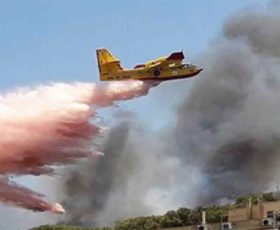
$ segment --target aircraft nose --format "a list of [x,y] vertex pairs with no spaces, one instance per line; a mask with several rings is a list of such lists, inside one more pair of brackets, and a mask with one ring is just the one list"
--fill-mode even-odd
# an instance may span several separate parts
[[198,68],[198,72],[204,71],[203,70],[203,68]]

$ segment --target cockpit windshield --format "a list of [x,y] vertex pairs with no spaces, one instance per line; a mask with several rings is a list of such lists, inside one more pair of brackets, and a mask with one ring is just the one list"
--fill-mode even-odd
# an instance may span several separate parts
[[184,67],[189,68],[196,68],[196,66],[190,63],[186,63],[185,65],[184,63]]

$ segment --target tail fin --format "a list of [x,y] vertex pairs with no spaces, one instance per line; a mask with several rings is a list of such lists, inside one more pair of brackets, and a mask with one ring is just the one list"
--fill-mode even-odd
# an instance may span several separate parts
[[108,79],[108,75],[122,71],[123,69],[120,64],[120,61],[110,53],[107,49],[103,48],[96,50],[97,56],[98,65],[99,69],[100,76],[100,80],[111,80],[109,79]]

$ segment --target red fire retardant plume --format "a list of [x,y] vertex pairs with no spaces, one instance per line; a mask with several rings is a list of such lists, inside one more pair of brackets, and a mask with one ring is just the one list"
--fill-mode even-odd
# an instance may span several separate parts
[[159,83],[153,82],[129,81],[127,82],[115,82],[100,86],[93,84],[86,83],[66,84],[61,83],[43,86],[31,90],[27,89],[20,89],[14,92],[4,95],[0,95],[0,125],[1,129],[0,146],[0,172],[3,176],[0,179],[0,201],[20,207],[36,211],[50,211],[54,213],[64,213],[63,207],[57,203],[51,204],[42,199],[43,195],[36,193],[13,182],[8,179],[9,175],[40,175],[44,174],[53,175],[53,166],[69,164],[82,157],[97,156],[101,154],[92,147],[92,139],[97,136],[102,132],[102,128],[92,123],[91,120],[96,114],[95,109],[99,107],[110,106],[117,101],[127,100],[147,94],[150,88]]

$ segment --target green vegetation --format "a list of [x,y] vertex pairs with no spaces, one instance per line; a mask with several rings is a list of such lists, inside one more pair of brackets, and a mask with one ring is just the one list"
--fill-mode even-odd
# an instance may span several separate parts
[[233,205],[217,206],[217,205],[206,207],[198,207],[194,209],[180,208],[176,211],[172,210],[163,215],[159,216],[138,217],[134,218],[120,220],[116,222],[114,228],[84,228],[80,227],[56,225],[54,226],[47,225],[31,229],[34,230],[155,230],[164,228],[184,226],[200,224],[201,220],[201,213],[204,209],[207,213],[206,217],[208,223],[215,223],[220,222],[221,218],[227,215],[227,210],[232,207],[240,207],[245,206],[249,198],[251,198],[252,204],[256,204],[260,198],[265,202],[271,201],[275,201],[280,200],[276,198],[275,193],[265,193],[263,194],[253,194],[245,195],[238,197]]
[[276,197],[275,193],[269,192],[271,193],[255,194],[250,194],[239,196],[236,200],[234,207],[244,206],[248,201],[249,198],[251,198],[252,204],[257,204],[258,200],[260,199],[264,201],[264,202],[268,202],[280,200]]
[[[180,208],[176,211],[168,211],[165,215],[159,216],[139,217],[127,219],[120,220],[116,222],[114,229],[115,230],[153,230],[172,227],[176,227],[196,224],[200,223],[201,219],[201,211],[206,209],[207,215],[207,222],[211,223],[220,221],[220,216],[226,214],[227,207],[214,206],[212,207],[208,207],[204,209],[200,207],[192,210],[185,208]],[[109,228],[86,228],[66,226],[53,226],[47,225],[36,228],[31,230],[113,230]]]
[[113,230],[110,228],[105,227],[103,228],[91,228],[79,227],[73,226],[57,225],[45,225],[43,226],[38,227],[30,229],[33,230]]

